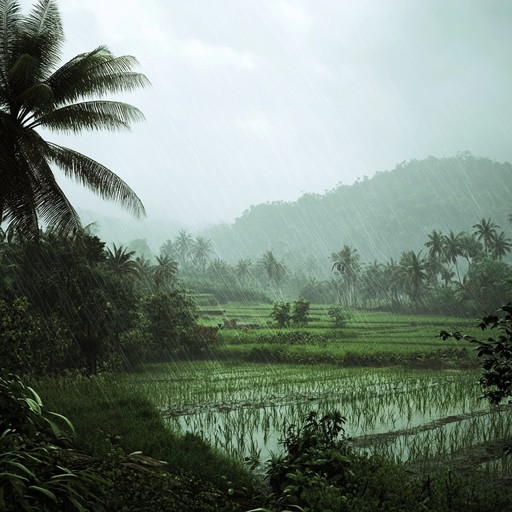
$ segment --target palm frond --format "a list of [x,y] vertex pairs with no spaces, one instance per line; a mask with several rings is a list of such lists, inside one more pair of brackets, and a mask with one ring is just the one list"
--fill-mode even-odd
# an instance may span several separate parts
[[[7,72],[12,63],[14,50],[19,31],[19,27],[21,20],[21,9],[18,1],[14,0],[0,0],[0,86],[3,90],[7,83]],[[3,97],[4,91],[1,92]]]
[[[8,224],[14,228],[19,229],[24,232],[37,233],[38,229],[37,213],[36,202],[34,197],[33,180],[31,180],[31,170],[27,162],[22,159],[17,159],[13,167],[10,157],[7,167],[3,167],[0,176],[0,192],[1,216],[0,221]],[[6,161],[3,157],[2,164]]]
[[38,173],[39,179],[35,197],[38,214],[47,224],[59,232],[69,234],[81,228],[81,223],[77,213],[56,181],[52,172],[48,165],[42,165],[38,166]]
[[141,201],[132,189],[120,178],[114,173],[106,167],[86,156],[73,150],[52,143],[48,143],[48,157],[64,171],[65,175],[77,181],[82,185],[88,188],[99,195],[104,199],[110,200],[120,204],[133,214],[140,217],[145,215],[145,211]]
[[32,129],[41,126],[52,130],[61,131],[67,133],[79,133],[83,130],[102,130],[115,131],[123,129],[129,130],[131,123],[144,120],[144,115],[140,110],[133,106],[123,102],[105,101],[91,101],[68,105],[43,115],[35,120],[26,127]]
[[114,57],[106,47],[102,46],[88,53],[82,54],[77,56],[54,72],[52,76],[48,78],[48,83],[55,93],[55,107],[81,99],[85,99],[91,95],[102,96],[108,93],[127,92],[150,85],[149,81],[143,74],[132,71],[132,67],[138,64],[135,58],[131,56]]
[[22,50],[27,52],[38,60],[39,66],[37,77],[40,81],[46,79],[59,62],[64,37],[60,14],[55,0],[39,0],[27,17],[23,19],[23,37],[21,43]]

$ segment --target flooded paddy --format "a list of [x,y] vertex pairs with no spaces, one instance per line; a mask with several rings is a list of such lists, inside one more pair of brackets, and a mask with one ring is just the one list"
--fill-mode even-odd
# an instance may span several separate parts
[[[236,457],[264,461],[281,450],[279,442],[290,424],[299,423],[309,411],[314,410],[322,414],[337,408],[346,419],[346,431],[354,448],[384,455],[398,461],[412,463],[442,458],[456,458],[485,443],[499,443],[512,432],[512,408],[505,406],[492,408],[481,396],[478,371],[443,371],[402,369],[342,368],[323,366],[293,366],[254,364],[224,364],[209,361],[155,366],[150,372],[130,377],[158,406],[169,425],[182,431],[198,434],[220,449]],[[502,453],[498,450],[492,457],[482,458],[481,462],[507,469],[508,464],[499,463]]]

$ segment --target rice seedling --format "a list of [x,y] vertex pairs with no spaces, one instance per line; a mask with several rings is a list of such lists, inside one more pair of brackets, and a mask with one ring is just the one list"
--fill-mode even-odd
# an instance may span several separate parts
[[198,434],[237,459],[264,460],[281,449],[279,442],[290,425],[298,422],[313,409],[322,415],[336,408],[347,418],[346,429],[355,447],[383,455],[397,461],[411,463],[443,457],[449,459],[479,444],[507,437],[512,431],[512,413],[508,407],[492,409],[481,399],[477,371],[435,371],[397,369],[339,368],[328,366],[287,366],[256,364],[238,364],[207,361],[153,366],[146,371],[121,377],[155,403],[170,426],[185,432]]

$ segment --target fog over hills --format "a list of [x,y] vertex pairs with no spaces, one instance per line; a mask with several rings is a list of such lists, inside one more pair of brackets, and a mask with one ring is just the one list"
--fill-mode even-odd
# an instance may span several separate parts
[[[270,249],[290,263],[301,262],[308,257],[324,260],[344,244],[354,245],[359,251],[363,262],[398,257],[403,250],[422,250],[429,232],[435,229],[445,232],[473,231],[471,227],[482,218],[491,218],[507,233],[510,229],[507,216],[512,210],[512,165],[465,153],[460,153],[453,157],[441,158],[432,157],[400,163],[391,171],[379,172],[371,178],[364,178],[351,185],[341,185],[323,194],[306,193],[295,202],[269,202],[252,206],[232,223],[213,226],[206,229],[196,230],[172,220],[154,220],[149,218],[142,221],[131,219],[98,218],[97,232],[106,242],[126,243],[139,238],[146,239],[153,252],[158,253],[163,241],[174,238],[180,229],[211,238],[217,256],[232,263],[241,258],[258,259],[263,252]],[[83,212],[84,225],[96,218],[91,212]]]

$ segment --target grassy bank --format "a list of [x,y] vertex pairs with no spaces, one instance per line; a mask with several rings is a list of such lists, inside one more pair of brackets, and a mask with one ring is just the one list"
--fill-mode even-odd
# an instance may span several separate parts
[[155,459],[166,462],[166,472],[175,475],[181,475],[180,479],[184,481],[182,492],[186,492],[187,481],[192,485],[197,481],[206,482],[218,490],[220,495],[228,498],[233,492],[241,494],[243,489],[254,489],[255,481],[242,464],[230,458],[209,445],[196,435],[177,433],[166,426],[160,412],[151,400],[136,388],[112,376],[99,376],[93,377],[69,376],[58,378],[48,378],[30,383],[39,391],[47,410],[57,411],[69,418],[74,425],[76,432],[74,443],[76,449],[91,456],[106,459],[115,454],[129,454],[138,450]]

